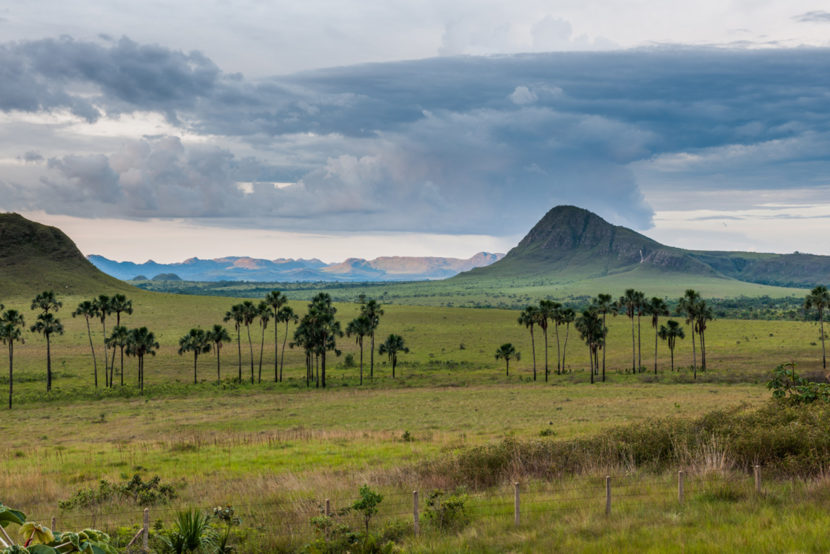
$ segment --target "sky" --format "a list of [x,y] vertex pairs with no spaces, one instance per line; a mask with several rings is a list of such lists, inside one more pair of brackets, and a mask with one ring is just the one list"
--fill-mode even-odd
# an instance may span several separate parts
[[77,2],[9,0],[0,5],[0,207],[64,229],[83,251],[119,260],[173,262],[194,256],[315,257],[329,262],[389,255],[468,257],[479,251],[508,251],[552,206],[578,205],[667,244],[698,249],[830,253],[830,14],[823,2],[750,0],[685,2],[596,0],[592,1],[277,1]]

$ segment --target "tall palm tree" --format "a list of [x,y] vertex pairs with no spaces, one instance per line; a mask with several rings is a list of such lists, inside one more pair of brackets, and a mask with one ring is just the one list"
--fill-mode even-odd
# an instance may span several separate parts
[[312,334],[316,351],[320,361],[320,382],[322,387],[326,388],[326,352],[332,349],[337,356],[341,353],[336,349],[336,338],[343,335],[339,321],[335,320],[336,309],[332,304],[331,296],[326,293],[318,293],[309,305],[309,316],[312,323]]
[[50,291],[44,291],[37,295],[32,301],[31,306],[31,310],[39,309],[42,313],[46,314],[58,311],[62,306],[62,302],[59,301],[53,291],[49,290]]
[[155,355],[159,345],[155,338],[154,334],[145,327],[130,330],[128,340],[126,351],[127,355],[136,357],[138,361],[138,381],[141,394],[143,394],[145,381],[144,364],[144,359],[146,355]]
[[283,382],[283,376],[284,358],[287,339],[289,329],[288,325],[292,322],[296,325],[299,319],[292,308],[286,305],[282,307],[274,319],[285,324],[284,338],[280,354],[279,382]]
[[596,311],[587,308],[576,321],[575,325],[585,343],[589,350],[590,372],[590,382],[594,384],[595,368],[599,365],[598,354],[598,349],[602,347],[604,340],[605,329]]
[[668,320],[666,325],[661,325],[658,334],[661,339],[666,341],[671,353],[671,370],[674,371],[674,352],[677,338],[683,339],[685,336],[684,330],[677,321],[672,320]]
[[258,316],[258,308],[252,301],[246,300],[239,306],[242,314],[242,323],[246,328],[249,346],[251,377],[251,384],[254,384],[255,380],[254,365],[254,358],[250,328],[251,325]]
[[823,328],[823,313],[830,305],[830,293],[826,287],[821,285],[812,289],[805,299],[804,306],[805,310],[815,309],[817,311],[820,324],[820,335],[822,347],[822,367],[826,369],[825,334]]
[[81,301],[71,317],[82,316],[85,318],[94,367],[94,379],[95,387],[98,388],[98,383],[97,360],[95,354],[93,342],[91,336],[90,319],[98,317],[98,312],[92,300]]
[[264,301],[271,309],[271,313],[274,319],[274,349],[275,353],[274,360],[274,370],[275,382],[279,382],[278,365],[278,323],[281,321],[279,317],[280,311],[287,302],[287,297],[278,290],[273,290],[267,294]]
[[384,342],[379,347],[378,351],[380,355],[388,354],[388,358],[392,365],[392,377],[395,378],[395,371],[397,363],[397,357],[399,352],[408,353],[410,349],[405,346],[404,340],[400,335],[390,334]]
[[111,312],[116,314],[116,325],[120,327],[120,316],[122,312],[126,314],[131,315],[133,312],[132,300],[128,300],[125,295],[120,293],[114,295],[110,300],[110,306]]
[[47,345],[47,384],[46,388],[47,392],[51,391],[52,378],[51,363],[51,336],[55,334],[62,335],[64,331],[63,326],[59,319],[52,313],[45,312],[38,315],[35,324],[31,326],[30,331],[42,334],[45,337]]
[[306,370],[306,386],[309,387],[312,374],[312,359],[314,347],[314,342],[311,328],[312,324],[310,316],[307,314],[300,321],[295,330],[293,337],[294,339],[290,345],[292,347],[299,346],[304,349]]
[[506,376],[509,376],[509,363],[511,359],[520,360],[520,352],[516,351],[515,347],[510,343],[505,343],[498,348],[495,353],[495,360],[504,359],[506,364]]
[[363,314],[361,314],[347,324],[346,333],[347,336],[356,336],[356,342],[360,349],[360,385],[363,385],[363,349],[364,337],[371,333],[371,322],[367,316]]
[[216,354],[217,366],[217,383],[221,383],[220,358],[222,343],[231,341],[231,338],[227,330],[222,325],[214,324],[213,328],[205,333],[208,339],[213,345],[214,350]]
[[[9,409],[12,409],[13,383],[13,375],[14,343],[19,342],[23,343],[22,333],[25,323],[23,315],[14,309],[9,309],[0,316],[0,339],[4,343],[8,345],[9,351]],[[0,305],[0,311],[4,308]]]
[[658,328],[660,316],[669,316],[669,310],[666,302],[662,299],[654,296],[649,303],[648,301],[648,314],[651,315],[651,324],[655,331],[654,364],[654,374],[657,375],[658,368],[657,364],[658,354],[657,355],[659,330]]
[[565,372],[565,358],[567,350],[567,346],[570,324],[575,321],[576,314],[572,308],[565,308],[560,311],[560,321],[566,326],[565,335],[562,353],[562,371]]
[[373,374],[375,342],[375,333],[379,325],[380,317],[385,314],[380,303],[373,299],[368,299],[368,301],[364,295],[360,295],[361,305],[360,313],[368,317],[372,326],[372,330],[370,334],[370,379],[373,379]]
[[[544,348],[545,352],[544,361],[545,380],[547,383],[549,376],[548,353],[548,332],[549,321],[556,322],[557,318],[556,316],[561,304],[550,300],[545,299],[540,301],[537,311],[537,315],[538,319],[537,323],[543,331],[544,341]],[[557,367],[559,364],[559,355],[557,352]],[[559,345],[557,339],[557,351]],[[555,328],[559,327],[555,323]],[[557,335],[558,338],[558,330]]]
[[193,352],[194,356],[194,363],[193,370],[194,384],[198,384],[197,373],[197,365],[199,354],[210,352],[212,342],[204,330],[197,328],[193,328],[187,334],[180,338],[179,345],[178,354],[181,355],[188,352]]
[[262,300],[257,307],[257,314],[261,329],[261,343],[259,359],[258,382],[261,383],[262,375],[262,366],[264,347],[264,342],[265,332],[268,324],[273,315],[270,304]]
[[624,294],[618,299],[617,304],[618,310],[626,315],[630,319],[631,323],[632,349],[632,373],[636,373],[636,343],[634,319],[642,294],[634,289],[627,289]]
[[[600,293],[591,301],[591,309],[602,316],[602,325],[606,332],[603,340],[607,340],[607,332],[606,317],[609,312],[614,312],[614,302],[611,294]],[[602,381],[605,382],[606,357],[607,349],[606,344],[602,344],[602,349],[603,353],[602,360]]]
[[[116,348],[120,349],[120,385],[124,387],[124,357],[125,349],[128,343],[129,331],[126,326],[117,325],[117,326],[113,328],[110,336],[107,340],[108,345],[113,348],[113,360],[112,364],[114,367],[115,349]],[[110,377],[111,384],[112,386],[112,373]]]
[[644,367],[642,363],[641,331],[641,317],[648,314],[649,303],[643,292],[637,291],[637,304],[636,308],[637,324],[637,346],[638,358],[637,367],[638,371],[644,371]]
[[696,329],[699,335],[701,355],[701,367],[702,371],[706,371],[706,366],[705,330],[707,329],[707,322],[714,318],[714,314],[711,308],[707,306],[704,300],[700,300],[696,311],[695,324]]
[[[92,301],[102,325],[104,341],[106,342],[107,335],[106,326],[106,320],[107,316],[112,314],[111,301],[110,297],[102,294]],[[109,378],[107,374],[107,368],[109,367],[108,352],[106,344],[104,345],[105,361],[104,367],[105,379],[105,386],[109,386]]]
[[538,308],[534,306],[527,306],[521,313],[518,319],[518,323],[529,329],[531,337],[532,349],[533,371],[533,380],[536,381],[537,377],[536,366],[535,347],[534,326],[539,322],[538,313]]
[[696,352],[695,341],[697,312],[700,301],[700,295],[694,289],[687,289],[682,297],[678,300],[678,311],[686,315],[686,324],[692,324],[692,334],[691,332],[693,351],[693,369],[696,375],[697,364],[696,361]]
[[241,304],[237,304],[232,306],[230,310],[226,312],[223,321],[226,322],[233,321],[235,329],[237,333],[238,357],[238,380],[240,384],[242,381],[242,375],[241,366],[242,362],[241,349],[241,327],[245,318],[244,315]]

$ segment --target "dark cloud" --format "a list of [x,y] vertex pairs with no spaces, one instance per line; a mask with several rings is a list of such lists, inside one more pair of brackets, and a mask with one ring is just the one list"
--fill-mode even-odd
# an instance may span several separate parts
[[[551,206],[561,203],[580,204],[616,221],[643,229],[651,224],[652,211],[642,195],[643,185],[705,190],[819,186],[830,169],[826,152],[830,144],[830,57],[825,49],[745,51],[693,48],[666,48],[598,53],[571,53],[445,58],[336,68],[258,80],[224,73],[200,53],[185,53],[123,39],[96,44],[64,38],[0,46],[0,109],[30,111],[66,109],[90,120],[135,111],[156,111],[191,133],[202,133],[213,147],[162,136],[128,142],[117,153],[52,157],[41,180],[5,192],[5,200],[52,211],[104,213],[129,217],[241,218],[267,225],[308,229],[422,230],[508,234],[524,231]],[[571,31],[553,19],[538,31],[550,41]],[[282,189],[273,184],[297,182]]]
[[24,161],[30,163],[37,163],[43,161],[44,157],[39,153],[35,151],[26,151],[20,158]]
[[824,11],[810,11],[794,16],[793,18],[795,21],[809,23],[830,23],[830,12]]

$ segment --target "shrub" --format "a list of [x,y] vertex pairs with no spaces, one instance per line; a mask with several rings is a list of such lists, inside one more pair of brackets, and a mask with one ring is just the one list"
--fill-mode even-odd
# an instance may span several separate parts
[[465,510],[466,495],[456,492],[455,494],[449,495],[441,490],[435,490],[429,495],[425,512],[425,519],[442,531],[455,530],[459,529],[465,526],[470,522]]
[[147,482],[143,481],[140,475],[135,474],[131,479],[121,484],[113,483],[101,479],[97,490],[90,488],[78,490],[70,499],[58,502],[60,509],[68,510],[79,507],[86,508],[114,500],[126,500],[131,501],[141,506],[148,506],[166,503],[177,496],[174,489],[171,485],[161,485],[159,476],[155,476]]

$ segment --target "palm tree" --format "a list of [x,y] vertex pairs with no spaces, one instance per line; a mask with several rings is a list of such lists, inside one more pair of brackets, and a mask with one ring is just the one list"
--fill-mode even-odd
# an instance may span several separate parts
[[254,359],[251,335],[250,332],[250,326],[258,316],[258,308],[252,301],[246,300],[240,306],[242,317],[242,323],[246,328],[249,345],[250,357],[251,379],[251,384],[254,384],[254,379],[255,375],[254,370]]
[[216,354],[217,364],[217,383],[221,383],[220,360],[221,348],[223,342],[230,342],[231,338],[227,330],[222,325],[214,324],[213,328],[205,333],[208,339],[214,346],[214,350]]
[[197,373],[198,354],[210,352],[211,346],[211,339],[204,330],[197,328],[193,328],[187,334],[180,338],[179,345],[178,354],[182,355],[187,352],[193,352],[194,356],[194,364],[193,368],[194,374],[194,384],[198,384]]
[[284,338],[282,348],[280,352],[279,382],[283,382],[283,373],[285,349],[286,347],[288,332],[288,325],[291,321],[296,325],[299,319],[291,307],[286,305],[282,307],[275,317],[275,321],[281,322],[285,324]]
[[598,314],[593,310],[589,309],[584,311],[580,317],[576,319],[575,325],[585,343],[589,350],[590,370],[590,383],[594,383],[595,368],[599,365],[598,354],[598,350],[604,343],[604,336],[606,331]]
[[529,329],[531,337],[533,366],[533,379],[535,382],[537,377],[536,372],[535,344],[534,332],[534,326],[539,322],[538,313],[538,308],[531,306],[527,306],[521,313],[518,319],[518,323]]
[[[9,409],[12,409],[13,381],[13,346],[16,341],[23,343],[22,330],[25,325],[24,317],[17,310],[9,309],[0,316],[0,340],[9,346]],[[4,308],[0,305],[0,311]]]
[[634,318],[638,313],[639,308],[644,299],[644,294],[634,289],[627,289],[624,294],[618,299],[617,304],[618,310],[626,315],[631,321],[632,345],[632,373],[637,373],[636,343]]
[[93,318],[98,317],[98,312],[93,301],[86,300],[81,302],[72,314],[72,317],[81,316],[85,317],[88,335],[94,366],[94,380],[95,386],[97,389],[98,385],[97,360],[95,355],[93,342],[91,336],[90,319]]
[[[547,383],[549,377],[548,360],[548,337],[547,333],[549,321],[557,322],[557,315],[561,304],[546,299],[540,301],[537,311],[537,315],[538,319],[537,324],[542,328],[544,337],[545,361],[545,380]],[[558,339],[558,324],[554,323],[557,330],[557,351],[559,346]],[[557,353],[557,371],[559,363],[559,353]]]
[[37,295],[32,301],[31,306],[31,310],[39,309],[46,315],[52,311],[57,312],[62,306],[62,302],[58,301],[54,292],[50,290],[51,291],[44,291]]
[[672,320],[668,320],[666,325],[661,325],[658,334],[661,339],[666,341],[670,350],[671,356],[671,370],[674,371],[674,352],[677,338],[683,339],[685,336],[683,329],[677,321]]
[[380,346],[378,350],[380,355],[387,354],[388,358],[392,365],[392,377],[395,378],[395,370],[397,363],[397,357],[399,352],[408,353],[409,349],[405,345],[404,340],[400,335],[390,334],[384,342]]
[[[606,315],[610,312],[614,312],[614,305],[612,295],[603,293],[599,294],[592,300],[591,307],[595,312],[602,315],[602,325],[606,332],[604,339],[607,339]],[[602,381],[605,382],[606,355],[607,349],[605,343],[602,346],[603,355],[602,360]]]
[[380,316],[385,315],[380,303],[372,299],[366,300],[365,296],[360,295],[361,305],[360,313],[369,318],[372,328],[370,335],[370,379],[373,379],[373,364],[375,344],[375,333],[379,325]]
[[309,315],[316,353],[319,357],[320,363],[320,382],[322,387],[326,388],[326,352],[332,349],[337,356],[341,353],[336,349],[336,338],[343,335],[340,324],[334,317],[337,310],[332,304],[331,296],[326,293],[318,293],[309,305]]
[[495,360],[504,359],[506,364],[506,376],[509,376],[509,363],[511,359],[520,360],[520,352],[516,351],[515,347],[510,343],[505,343],[498,348],[495,353]]
[[[114,367],[115,350],[116,346],[120,351],[120,383],[123,388],[124,384],[124,352],[127,345],[128,344],[129,332],[126,326],[117,325],[117,326],[113,328],[110,336],[107,340],[108,345],[113,348],[113,360],[112,364]],[[111,382],[112,380],[112,373],[111,375]]]
[[302,319],[297,326],[294,333],[294,341],[289,345],[292,347],[299,346],[303,347],[305,355],[306,373],[306,386],[310,387],[310,380],[312,376],[312,358],[314,347],[314,341],[312,337],[311,328],[312,323],[309,315],[307,314]]
[[649,303],[648,301],[648,312],[651,316],[651,324],[655,331],[654,364],[654,374],[657,375],[657,360],[658,340],[659,332],[658,325],[660,316],[669,316],[669,310],[666,302],[662,299],[654,296]]
[[232,306],[230,310],[226,312],[223,321],[225,322],[234,321],[234,327],[237,333],[238,357],[238,380],[241,384],[242,380],[241,363],[242,363],[241,352],[241,327],[244,320],[244,316],[241,303]]
[[818,313],[818,317],[820,324],[820,335],[822,346],[822,364],[824,369],[826,369],[825,338],[825,334],[823,328],[823,313],[830,305],[830,294],[825,286],[820,285],[812,289],[805,299],[804,306],[805,310],[815,309]]
[[347,324],[346,333],[347,336],[355,336],[360,349],[360,385],[363,385],[363,347],[364,337],[371,333],[371,322],[366,315],[361,314]]
[[47,311],[38,315],[35,324],[31,326],[30,331],[43,334],[47,343],[47,384],[46,388],[47,392],[51,391],[52,376],[51,367],[51,337],[53,334],[62,335],[64,331],[63,325],[60,321],[54,314]]
[[682,297],[678,300],[678,312],[686,314],[686,324],[692,324],[693,367],[696,376],[696,352],[695,341],[696,325],[697,311],[700,300],[700,295],[692,289],[687,289]]
[[642,363],[641,332],[641,317],[648,314],[649,303],[643,292],[637,291],[638,299],[636,308],[637,324],[637,340],[638,362],[638,371],[644,371],[644,367]]
[[274,366],[275,382],[279,382],[278,365],[278,323],[281,321],[279,317],[280,311],[287,302],[287,297],[278,290],[273,290],[266,295],[264,302],[271,308],[271,312],[274,318],[274,351],[275,349]]
[[705,301],[701,300],[698,305],[696,312],[696,321],[695,325],[700,339],[701,361],[701,367],[702,371],[706,371],[705,331],[707,327],[707,322],[713,319],[714,315],[712,309],[706,305]]
[[[106,326],[106,317],[112,313],[111,300],[107,295],[102,294],[92,301],[102,324],[104,341],[106,342],[107,335]],[[109,386],[107,371],[109,364],[107,347],[105,343],[104,351],[105,355],[105,363],[104,367],[105,371],[105,386]]]
[[126,352],[128,356],[135,356],[138,361],[138,380],[140,391],[143,395],[144,387],[144,357],[147,355],[155,355],[159,345],[155,338],[154,334],[145,327],[130,330],[128,338]]
[[565,357],[567,349],[568,336],[569,332],[569,327],[570,323],[574,322],[575,318],[575,311],[571,308],[565,308],[560,311],[560,317],[561,323],[565,325],[566,329],[565,336],[562,353],[562,371],[565,372]]
[[132,300],[128,300],[124,294],[115,294],[110,300],[110,311],[116,314],[116,325],[120,327],[120,316],[122,312],[131,315],[133,312]]
[[271,310],[271,306],[265,301],[261,301],[257,307],[257,313],[261,329],[261,345],[259,359],[258,379],[258,383],[261,383],[262,373],[262,367],[264,344],[265,331],[270,320],[273,314]]

